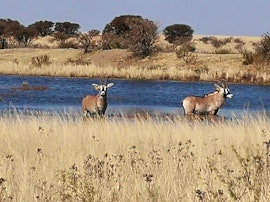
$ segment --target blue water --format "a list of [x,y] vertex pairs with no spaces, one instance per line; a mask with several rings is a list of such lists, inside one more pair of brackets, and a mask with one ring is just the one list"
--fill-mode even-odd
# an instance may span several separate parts
[[[0,110],[2,113],[12,109],[20,110],[41,111],[66,111],[70,110],[77,113],[81,112],[81,101],[84,96],[88,94],[95,94],[96,92],[91,85],[93,83],[99,83],[99,79],[79,78],[43,77],[19,76],[14,76],[0,75]],[[203,95],[213,91],[214,89],[213,83],[203,82],[187,82],[165,81],[153,81],[127,80],[111,79],[108,81],[116,84],[108,90],[108,100],[109,104],[107,114],[111,113],[126,112],[132,110],[140,110],[159,111],[171,113],[183,113],[181,106],[181,102],[187,95]],[[219,114],[238,111],[259,111],[263,110],[270,111],[270,86],[256,85],[229,84],[230,91],[235,95],[232,99],[227,99],[226,104],[220,109]],[[49,89],[42,91],[33,90],[25,91],[12,90],[12,87],[21,87],[23,82],[27,82],[31,86],[45,86]]]

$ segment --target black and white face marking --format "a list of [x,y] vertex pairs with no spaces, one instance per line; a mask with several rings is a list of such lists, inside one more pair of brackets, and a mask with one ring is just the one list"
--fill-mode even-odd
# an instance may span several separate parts
[[113,86],[114,84],[115,83],[110,83],[106,85],[99,85],[94,83],[94,84],[91,85],[94,87],[98,92],[99,90],[99,94],[102,96],[106,96],[107,92],[107,89]]
[[224,91],[224,96],[227,98],[232,98],[233,96],[233,94],[231,94],[229,88],[225,88]]
[[100,85],[99,88],[99,94],[103,96],[106,95],[107,89],[108,88],[104,85]]

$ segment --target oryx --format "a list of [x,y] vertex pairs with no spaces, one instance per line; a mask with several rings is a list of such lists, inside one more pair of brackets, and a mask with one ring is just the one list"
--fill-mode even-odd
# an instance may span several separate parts
[[206,115],[217,115],[217,113],[220,108],[225,102],[226,98],[232,98],[234,94],[231,94],[226,81],[224,80],[219,80],[221,81],[217,81],[222,85],[215,84],[215,91],[207,94],[203,96],[189,96],[185,98],[182,102],[182,106],[184,110],[184,114],[187,115],[191,114]]
[[113,83],[107,83],[108,79],[107,78],[105,82],[104,85],[100,79],[100,85],[93,83],[92,85],[95,89],[96,90],[100,92],[96,95],[88,95],[82,99],[82,109],[84,117],[91,116],[95,116],[100,117],[104,116],[105,112],[107,108],[108,103],[107,98],[107,90],[115,84]]

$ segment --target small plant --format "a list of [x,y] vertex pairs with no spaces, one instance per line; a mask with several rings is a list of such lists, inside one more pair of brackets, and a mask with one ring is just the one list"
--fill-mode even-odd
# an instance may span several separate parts
[[51,63],[49,59],[49,56],[47,55],[42,55],[40,56],[32,57],[31,63],[33,67],[39,67],[47,65],[50,65]]
[[184,49],[181,49],[181,48],[177,50],[176,51],[177,58],[178,58],[184,61],[186,65],[194,65],[198,63],[198,55],[193,54],[189,52]]
[[216,38],[217,37],[212,37],[211,39],[211,43],[213,47],[218,48],[223,47],[221,46],[225,45],[223,41]]
[[179,45],[181,46],[176,50],[176,54],[178,58],[183,59],[186,63],[187,64],[193,63],[191,62],[195,60],[193,59],[197,59],[197,56],[196,55],[192,55],[191,52],[194,52],[196,48],[195,47],[192,43],[184,43],[183,45]]
[[254,53],[250,51],[245,50],[241,50],[240,52],[244,60],[243,63],[243,65],[248,65],[253,63],[254,61]]
[[81,65],[88,65],[92,63],[88,60],[85,60],[82,56],[81,54],[79,57],[74,59],[70,58],[69,57],[66,63],[66,64]]
[[199,40],[201,41],[205,44],[208,44],[209,41],[211,41],[211,38],[209,37],[203,37]]
[[232,150],[236,157],[239,166],[235,167],[227,166],[224,167],[223,170],[214,166],[212,167],[213,171],[217,174],[217,178],[227,187],[227,191],[231,199],[238,201],[242,201],[244,199],[248,197],[252,201],[260,201],[263,194],[263,189],[264,183],[268,184],[269,182],[267,175],[267,171],[268,169],[266,165],[266,159],[264,155],[261,151],[255,151],[248,149],[247,150],[245,155],[241,155],[237,149],[232,145]]

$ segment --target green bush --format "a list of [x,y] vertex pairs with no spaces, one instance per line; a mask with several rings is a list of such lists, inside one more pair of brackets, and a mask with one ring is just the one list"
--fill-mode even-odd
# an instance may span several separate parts
[[192,40],[194,30],[188,25],[182,24],[175,24],[173,25],[167,26],[163,31],[164,36],[165,34],[165,41],[166,39],[169,43],[173,43],[175,45],[179,45],[185,43],[186,43]]

